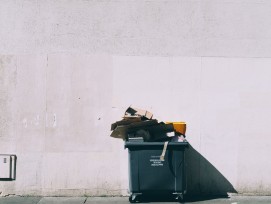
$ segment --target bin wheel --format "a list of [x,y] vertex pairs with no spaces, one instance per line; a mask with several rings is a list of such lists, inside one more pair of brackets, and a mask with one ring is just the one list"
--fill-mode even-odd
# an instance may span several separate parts
[[129,196],[129,202],[132,203],[139,203],[140,201],[140,195],[133,194]]
[[184,195],[176,195],[175,200],[180,203],[183,203],[184,201]]

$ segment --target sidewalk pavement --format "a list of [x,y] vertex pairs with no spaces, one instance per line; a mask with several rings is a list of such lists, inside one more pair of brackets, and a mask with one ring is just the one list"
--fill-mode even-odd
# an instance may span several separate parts
[[[28,197],[12,196],[7,197],[0,197],[0,204],[107,204],[111,203],[116,204],[124,204],[129,203],[128,197]],[[267,204],[271,204],[271,196],[233,196],[229,198],[198,198],[190,199],[182,203],[187,204],[215,204]],[[148,200],[141,203],[153,203],[168,204],[166,203],[173,204],[177,203],[179,202],[170,201],[164,202],[154,201]]]

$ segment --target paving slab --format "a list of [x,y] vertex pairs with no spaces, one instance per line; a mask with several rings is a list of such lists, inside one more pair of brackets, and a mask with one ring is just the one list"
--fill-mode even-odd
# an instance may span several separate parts
[[44,197],[37,203],[40,204],[84,204],[87,198],[85,197]]
[[118,203],[120,204],[124,204],[129,203],[128,198],[129,197],[88,197],[85,203],[86,204],[102,204],[109,203],[118,204]]
[[0,197],[0,204],[36,204],[40,201],[42,197],[28,197],[14,196],[11,196],[7,197]]
[[229,200],[231,204],[270,204],[271,202],[271,196],[234,196],[229,199]]
[[269,196],[231,196],[233,197],[225,198],[203,198],[191,198],[184,202],[182,203],[187,204],[270,204],[271,202],[271,197]]

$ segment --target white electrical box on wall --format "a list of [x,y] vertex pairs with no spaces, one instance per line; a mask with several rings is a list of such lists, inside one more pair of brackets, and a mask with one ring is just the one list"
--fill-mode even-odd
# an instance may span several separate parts
[[8,179],[13,180],[15,179],[16,169],[16,155],[14,155],[0,154],[0,180],[3,179]]

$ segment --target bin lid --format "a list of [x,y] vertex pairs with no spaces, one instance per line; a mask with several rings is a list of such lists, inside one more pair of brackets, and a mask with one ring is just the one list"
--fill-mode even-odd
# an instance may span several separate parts
[[[164,146],[164,142],[132,142],[126,141],[124,146],[126,147],[124,148],[135,147],[139,147],[156,146]],[[169,141],[168,146],[181,147],[188,147],[189,145],[189,143],[187,142],[170,142]]]

